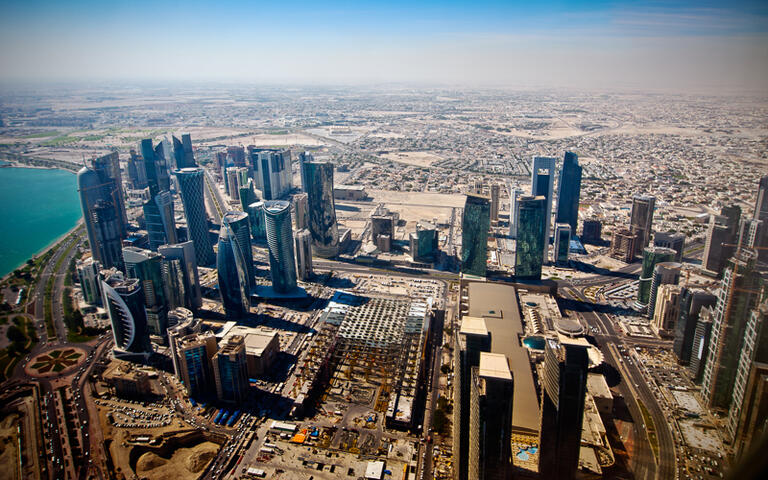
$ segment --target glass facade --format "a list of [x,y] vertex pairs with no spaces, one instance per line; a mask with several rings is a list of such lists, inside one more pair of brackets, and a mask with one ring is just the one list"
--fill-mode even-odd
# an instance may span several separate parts
[[266,241],[266,231],[263,207],[265,202],[260,201],[249,204],[247,209],[252,236],[254,241],[258,243],[262,243]]
[[116,355],[142,355],[146,357],[152,353],[145,309],[145,302],[140,280],[134,279],[111,278],[102,282],[102,291],[104,295],[105,305],[111,322],[115,344]]
[[578,162],[578,156],[574,153],[570,152],[566,152],[564,157],[563,166],[560,174],[558,186],[558,198],[556,216],[556,223],[567,223],[571,228],[572,233],[577,232],[578,212],[582,175],[582,168]]
[[248,314],[250,306],[250,296],[253,279],[253,263],[250,238],[250,229],[247,215],[242,212],[228,212],[223,216],[218,246],[217,264],[219,288],[225,312],[228,317],[241,317]]
[[540,279],[541,275],[546,242],[545,232],[546,226],[546,199],[542,196],[521,196],[517,203],[517,213],[518,221],[515,262],[515,276],[522,279]]
[[466,200],[462,220],[461,273],[478,276],[485,276],[487,272],[487,242],[490,225],[490,198],[478,195],[468,194]]
[[556,159],[551,157],[534,157],[531,170],[532,174],[531,185],[531,196],[543,196],[545,200],[545,226],[544,231],[545,237],[545,242],[542,254],[543,263],[547,261],[549,239],[551,227],[551,217],[554,192],[554,183]]
[[314,252],[319,256],[327,258],[334,257],[339,253],[339,238],[333,193],[333,164],[329,162],[304,162],[305,177],[307,182],[307,190],[309,213],[309,229],[312,235]]
[[183,307],[194,310],[202,307],[202,298],[196,260],[196,251],[192,240],[183,243],[161,246],[158,250],[163,257],[163,275],[169,299],[169,308]]
[[150,198],[143,206],[144,218],[149,239],[150,250],[156,251],[160,245],[177,243],[178,239],[176,233],[172,196],[169,191],[163,191]]
[[200,168],[184,168],[175,172],[177,179],[188,227],[188,238],[193,242],[197,264],[201,266],[211,266],[215,262],[212,244],[209,233],[207,216],[204,201],[204,171]]
[[671,262],[675,259],[676,252],[672,249],[660,247],[648,247],[643,250],[643,256],[642,269],[640,275],[638,288],[637,305],[645,308],[649,303],[654,270],[655,266],[659,263],[666,262]]
[[227,342],[213,357],[214,372],[216,380],[217,393],[220,401],[230,403],[241,403],[245,398],[247,393],[248,381],[246,367],[246,356],[243,336],[233,335]]
[[168,310],[168,305],[162,273],[162,256],[157,253],[132,247],[124,247],[123,254],[127,277],[139,279],[143,290],[148,327],[150,334],[162,336],[166,335],[168,324],[167,314]]
[[279,293],[285,293],[296,289],[297,283],[296,269],[294,255],[292,225],[290,203],[286,201],[267,201],[264,205],[264,212],[269,255],[270,271],[274,290]]
[[570,242],[572,230],[569,224],[556,224],[555,230],[554,253],[554,263],[559,266],[562,265],[567,265],[569,252]]
[[84,167],[77,173],[77,183],[86,230],[93,257],[105,268],[117,267],[122,270],[122,257],[120,253],[122,246],[122,240],[125,236],[126,226],[120,208],[120,203],[123,199],[122,188],[117,188],[113,180],[104,177],[105,171]]

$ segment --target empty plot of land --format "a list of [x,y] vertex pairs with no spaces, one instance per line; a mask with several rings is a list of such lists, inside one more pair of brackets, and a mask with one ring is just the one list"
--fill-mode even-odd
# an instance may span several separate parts
[[400,163],[422,167],[427,167],[438,161],[444,160],[442,159],[444,158],[429,152],[408,151],[410,152],[392,152],[382,155],[386,159]]

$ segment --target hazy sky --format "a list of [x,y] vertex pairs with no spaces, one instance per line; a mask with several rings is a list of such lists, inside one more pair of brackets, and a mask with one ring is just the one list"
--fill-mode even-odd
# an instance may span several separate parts
[[524,1],[398,1],[377,2],[320,0],[312,2],[198,1],[29,0],[15,3],[0,0],[0,79],[76,80],[81,79],[136,80],[213,80],[308,84],[358,84],[406,82],[513,87],[637,88],[681,90],[721,88],[768,93],[768,4],[765,0],[625,2],[591,1],[550,2]]

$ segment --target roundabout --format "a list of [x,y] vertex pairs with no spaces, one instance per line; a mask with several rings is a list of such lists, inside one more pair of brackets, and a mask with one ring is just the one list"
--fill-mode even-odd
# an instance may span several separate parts
[[74,347],[66,347],[52,350],[39,354],[30,360],[25,366],[25,370],[28,375],[38,377],[46,377],[55,376],[79,366],[86,359],[86,352],[80,348]]

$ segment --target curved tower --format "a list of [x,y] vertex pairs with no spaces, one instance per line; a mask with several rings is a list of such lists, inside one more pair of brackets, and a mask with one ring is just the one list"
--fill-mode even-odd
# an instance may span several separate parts
[[318,256],[329,258],[338,255],[339,245],[338,230],[333,193],[333,164],[329,162],[318,162],[312,161],[304,163],[304,176],[307,182],[306,189],[308,198],[309,216],[309,229],[312,235],[314,251]]
[[222,222],[218,245],[217,264],[219,288],[225,312],[228,317],[241,317],[248,314],[250,306],[250,295],[253,278],[253,265],[248,218],[244,212],[227,212],[222,218]]
[[294,256],[290,203],[286,201],[268,201],[264,203],[264,213],[269,254],[270,270],[274,290],[279,293],[284,293],[294,290],[297,285],[297,280]]
[[265,241],[266,237],[264,214],[263,209],[264,205],[264,201],[258,201],[248,205],[247,209],[253,240],[260,243]]
[[190,238],[194,245],[197,265],[202,266],[209,266],[214,264],[214,254],[208,230],[208,223],[204,201],[204,171],[200,168],[183,168],[175,172],[178,182]]
[[129,357],[142,356],[146,358],[152,353],[145,309],[145,302],[140,279],[124,279],[120,276],[115,276],[102,282],[102,289],[104,297],[104,304],[108,311],[112,327],[115,344],[114,353],[116,357]]

